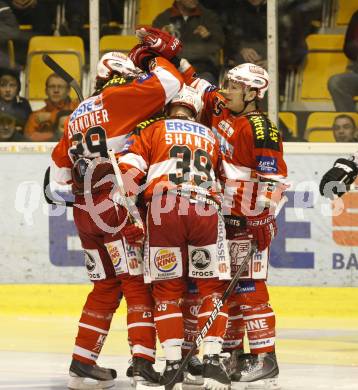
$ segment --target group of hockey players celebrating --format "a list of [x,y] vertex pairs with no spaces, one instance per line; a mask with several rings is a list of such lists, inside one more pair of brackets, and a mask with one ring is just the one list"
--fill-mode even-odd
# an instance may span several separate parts
[[[63,137],[52,152],[51,179],[61,184],[71,184],[75,196],[74,219],[85,254],[86,266],[93,288],[83,308],[73,354],[68,385],[70,389],[105,389],[115,386],[116,370],[99,367],[96,362],[108,334],[113,316],[123,295],[127,303],[128,340],[133,361],[126,374],[133,378],[134,386],[161,386],[166,389],[180,389],[185,381],[204,389],[229,390],[232,382],[255,382],[267,389],[278,389],[277,377],[279,372],[275,352],[275,315],[270,305],[266,283],[270,243],[276,234],[275,212],[281,201],[287,174],[280,135],[276,126],[257,108],[269,85],[269,76],[263,68],[249,63],[239,65],[228,71],[221,89],[195,77],[195,71],[185,59],[180,59],[181,42],[176,38],[155,28],[142,28],[136,32],[140,41],[127,56],[119,52],[107,53],[99,60],[95,92],[81,103],[67,120]],[[239,283],[202,338],[202,362],[196,352],[182,371],[181,360],[193,347],[199,332],[204,326],[247,254],[253,242],[257,248],[244,269]],[[166,362],[164,371],[160,373],[154,369],[157,336],[164,351]],[[250,353],[244,353],[243,340],[246,331]],[[114,153],[115,163],[108,157]]]

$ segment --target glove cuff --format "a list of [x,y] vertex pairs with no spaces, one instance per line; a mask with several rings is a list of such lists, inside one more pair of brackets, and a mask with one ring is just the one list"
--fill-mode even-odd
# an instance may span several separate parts
[[272,214],[271,214],[264,212],[264,213],[257,215],[259,216],[246,217],[247,222],[246,223],[248,227],[254,227],[266,225],[275,220],[275,216]]
[[358,168],[356,162],[348,159],[342,158],[340,158],[336,160],[334,164],[334,168],[339,168],[346,172],[348,174],[353,175],[357,175],[358,173]]

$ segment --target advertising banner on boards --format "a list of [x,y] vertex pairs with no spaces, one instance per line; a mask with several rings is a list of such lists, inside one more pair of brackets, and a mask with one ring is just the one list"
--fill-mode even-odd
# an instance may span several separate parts
[[[335,203],[321,197],[318,191],[318,184],[322,175],[341,154],[302,154],[286,153],[286,158],[291,186],[286,194],[287,200],[278,217],[279,234],[273,243],[270,257],[269,280],[270,285],[343,286],[358,286],[358,191],[353,190]],[[42,192],[43,177],[50,160],[49,155],[52,145],[34,146],[27,144],[29,148],[13,149],[11,153],[0,148],[0,163],[2,167],[0,175],[0,207],[2,215],[0,223],[1,251],[0,264],[1,268],[0,283],[80,283],[88,281],[84,263],[84,257],[73,220],[72,209],[57,206],[53,208],[45,202]]]

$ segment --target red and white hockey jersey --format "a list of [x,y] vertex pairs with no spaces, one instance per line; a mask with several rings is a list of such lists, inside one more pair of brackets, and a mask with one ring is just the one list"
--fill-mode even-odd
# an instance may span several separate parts
[[180,189],[203,195],[208,195],[219,201],[217,196],[220,192],[216,180],[218,167],[221,159],[218,141],[208,127],[193,121],[173,118],[157,120],[149,126],[135,132],[129,139],[119,160],[122,171],[127,171],[133,167],[137,169],[136,178],[139,182],[146,175],[146,182],[144,192],[145,202],[151,201],[152,196],[159,195],[167,191]]
[[51,171],[52,179],[61,184],[71,182],[71,168],[73,163],[69,155],[69,149],[78,143],[83,156],[93,158],[106,156],[107,149],[112,149],[117,153],[121,152],[126,140],[126,135],[132,131],[138,123],[155,114],[177,94],[183,83],[182,76],[170,62],[163,58],[157,57],[154,62],[150,73],[130,82],[120,78],[112,79],[106,86],[100,94],[86,98],[67,119],[63,136],[53,151]]
[[[266,115],[256,110],[243,115],[234,115],[224,107],[225,102],[223,97],[216,91],[207,91],[204,96],[204,103],[203,122],[210,126],[220,143],[223,161],[222,177],[225,184],[225,205],[230,208],[229,213],[236,216],[249,215],[255,215],[267,205],[274,208],[281,199],[283,190],[287,188],[286,184],[287,168],[283,158],[283,148],[280,134],[277,128]],[[278,182],[273,186],[271,182]]]

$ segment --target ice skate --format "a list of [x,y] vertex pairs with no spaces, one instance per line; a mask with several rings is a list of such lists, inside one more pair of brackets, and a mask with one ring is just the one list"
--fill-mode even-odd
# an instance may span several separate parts
[[70,377],[67,388],[74,390],[111,389],[110,388],[115,388],[115,384],[114,380],[117,376],[116,370],[112,369],[99,367],[98,365],[89,365],[73,359],[70,366],[69,373]]
[[275,352],[271,352],[269,353],[262,353],[257,355],[251,354],[244,354],[248,356],[243,363],[244,364],[243,368],[241,372],[240,382],[249,382],[245,389],[256,390],[279,390],[278,378],[279,370],[276,357]]
[[167,360],[165,369],[160,379],[160,384],[164,386],[166,390],[182,390],[182,384],[184,379],[184,375],[183,373],[179,374],[175,380],[175,384],[167,385],[172,379],[177,371],[181,363],[181,360]]
[[[146,359],[141,357],[133,357],[132,362],[132,376],[135,384],[139,382],[150,382],[159,384],[160,378],[160,373],[154,370],[153,363]],[[127,373],[128,377],[128,375],[128,368]]]
[[241,372],[244,367],[244,363],[246,359],[247,358],[251,356],[250,354],[245,354],[243,350],[244,349],[236,349],[238,350],[233,350],[229,356],[227,358],[223,359],[223,363],[229,376],[232,382],[233,381],[237,382],[239,381],[241,376]]
[[133,360],[131,359],[127,362],[129,363],[129,367],[127,368],[126,375],[129,378],[133,378]]
[[129,363],[129,366],[126,371],[126,378],[127,376],[130,380],[130,383],[132,387],[135,387],[135,383],[133,377],[133,361],[131,358],[128,363]]
[[203,367],[204,389],[207,390],[227,390],[231,388],[231,382],[229,377],[225,369],[225,366],[220,362],[220,358],[219,354],[214,354],[212,355],[204,355],[203,362]]
[[184,382],[182,383],[189,385],[202,385],[204,384],[203,375],[203,365],[199,359],[196,355],[195,355],[190,358],[190,359],[184,373]]

